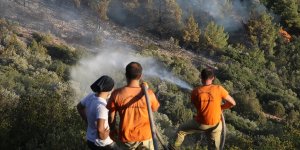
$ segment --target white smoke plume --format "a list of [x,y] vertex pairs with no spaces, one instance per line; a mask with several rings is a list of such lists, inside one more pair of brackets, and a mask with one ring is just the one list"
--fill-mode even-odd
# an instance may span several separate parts
[[261,12],[266,10],[265,6],[261,4],[259,0],[192,0],[188,2],[184,0],[178,0],[179,3],[183,9],[186,14],[187,12],[186,16],[189,16],[191,12],[190,9],[192,8],[194,14],[202,13],[204,12],[208,14],[217,24],[224,26],[225,30],[228,31],[233,31],[238,30],[242,26],[242,22],[246,22],[249,19],[251,11],[257,12]]
[[79,64],[75,66],[71,69],[71,77],[73,81],[78,84],[73,84],[74,89],[82,90],[85,92],[90,91],[89,86],[102,75],[108,75],[112,77],[116,82],[118,87],[125,85],[125,68],[127,64],[133,61],[139,62],[143,68],[143,80],[144,78],[147,82],[147,78],[152,77],[160,78],[162,80],[170,82],[179,86],[185,89],[191,90],[193,88],[189,84],[183,81],[176,77],[165,68],[155,59],[151,57],[146,57],[138,55],[132,50],[128,47],[124,46],[115,47],[117,46],[111,47],[99,48],[93,49],[95,56],[90,56],[79,61]]

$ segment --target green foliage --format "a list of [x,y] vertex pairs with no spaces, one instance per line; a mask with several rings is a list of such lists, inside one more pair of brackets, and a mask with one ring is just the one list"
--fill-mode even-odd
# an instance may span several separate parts
[[231,124],[227,124],[227,135],[226,140],[225,149],[236,150],[249,150],[253,149],[253,139],[251,137],[244,134],[235,129]]
[[256,93],[253,91],[244,91],[237,93],[233,95],[235,98],[238,107],[235,107],[234,110],[236,110],[239,114],[245,118],[248,118],[252,120],[263,119],[258,117],[262,113],[262,109],[258,99],[257,100]]
[[[176,0],[150,0],[144,1],[130,0],[126,1],[118,0],[111,0],[110,7],[108,16],[113,20],[123,25],[133,27],[141,27],[145,30],[161,36],[159,37],[169,39],[171,36],[176,38],[180,38],[182,27],[182,11],[178,4]],[[117,7],[118,11],[115,10]]]
[[210,22],[206,27],[204,31],[204,35],[205,44],[209,47],[213,48],[214,49],[221,49],[227,46],[228,45],[227,41],[229,37],[227,33],[224,32],[224,27],[218,25],[213,22]]
[[233,82],[234,84],[234,89],[243,90],[241,89],[249,90],[247,89],[252,89],[251,87],[261,88],[265,89],[265,81],[258,76],[249,68],[245,67],[238,63],[228,65],[220,66],[220,73],[219,78],[222,80],[229,80]]
[[55,72],[56,72],[57,75],[65,80],[68,80],[69,76],[68,78],[69,75],[68,70],[68,65],[67,65],[61,61],[60,60],[56,60],[49,66],[49,70]]
[[[21,147],[31,149],[36,149],[38,145],[38,147],[42,148],[59,149],[64,149],[66,146],[71,149],[75,149],[79,147],[84,148],[84,144],[81,138],[83,136],[78,132],[81,128],[80,121],[78,115],[76,115],[75,111],[68,108],[69,104],[62,100],[59,95],[54,92],[46,93],[50,90],[36,89],[29,89],[27,96],[23,96],[22,100],[16,109],[14,115],[15,122],[13,122],[12,130],[10,133],[9,137],[15,140],[11,141],[15,148]],[[78,137],[76,138],[69,138],[71,137]],[[25,117],[24,114],[28,114]]]
[[17,33],[18,30],[17,27],[16,23],[15,23],[11,21],[9,21],[3,18],[0,18],[0,31],[2,34],[0,36],[2,39],[6,34],[11,33],[9,34],[13,33]]
[[221,61],[222,61],[225,63],[231,63],[238,64],[244,67],[246,67],[252,70],[256,71],[261,69],[264,68],[266,61],[264,53],[259,49],[258,48],[252,49],[248,49],[244,47],[238,47],[240,46],[235,47],[229,46],[226,50],[225,48],[226,55],[224,55],[221,57]]
[[285,8],[282,13],[283,14],[281,14],[285,23],[288,27],[294,27],[298,29],[300,28],[300,22],[299,11],[299,7],[300,6],[296,5],[296,1],[291,0],[284,2]]
[[4,145],[5,145],[7,141],[3,139],[7,139],[7,137],[10,131],[12,126],[13,126],[13,122],[14,118],[10,117],[14,115],[14,111],[13,111],[17,106],[19,102],[20,97],[13,92],[9,91],[1,86],[0,87],[0,113],[2,114],[0,117],[1,122],[0,123],[0,139],[2,139],[0,142],[0,148]]
[[56,45],[56,44],[47,47],[49,55],[53,58],[52,59],[60,60],[69,65],[75,64],[79,58],[80,54],[76,49],[72,49],[64,45]]
[[175,1],[177,0],[163,0],[158,2],[161,6],[155,9],[158,11],[159,11],[158,18],[158,29],[157,29],[160,34],[167,37],[171,36],[178,37],[179,32],[181,31],[182,25],[182,11],[177,2]]
[[262,136],[258,137],[258,144],[257,148],[267,150],[280,149],[285,150],[294,149],[292,142],[288,141],[283,141],[278,137],[272,136],[274,135],[270,135],[268,136]]
[[256,131],[257,129],[258,131],[258,127],[257,123],[248,119],[246,119],[238,115],[237,114],[237,113],[233,111],[231,112],[226,112],[225,114],[226,122],[232,125],[237,129],[240,131],[244,132],[245,133],[250,134]]
[[[191,49],[212,49],[207,62],[202,52],[183,55],[184,50],[170,46],[172,50],[162,50],[164,43],[157,42],[143,47],[139,54],[155,57],[176,76],[194,86],[199,85],[199,70],[207,65],[216,67],[217,78],[216,83],[221,84],[226,88],[237,102],[237,106],[230,111],[224,111],[227,124],[227,136],[225,149],[297,149],[300,145],[300,127],[299,122],[300,102],[299,98],[300,92],[300,59],[299,49],[300,45],[299,30],[299,2],[295,0],[267,0],[261,1],[276,14],[279,15],[281,25],[293,36],[291,42],[285,42],[281,37],[277,38],[279,22],[268,13],[262,12],[253,14],[243,29],[227,34],[222,27],[213,22],[207,23],[213,19],[205,12],[195,12],[194,7],[185,1],[181,2],[189,8],[189,14],[177,0],[150,0],[146,1],[128,0],[75,0],[77,6],[89,5],[102,20],[110,19],[117,23],[146,31],[167,39],[171,37],[182,39],[181,43],[193,45]],[[84,141],[85,127],[72,105],[77,98],[70,87],[69,76],[70,66],[76,64],[81,54],[79,51],[53,39],[50,34],[34,33],[29,36],[23,34],[13,22],[1,19],[0,24],[0,97],[0,149],[86,149]],[[153,77],[149,86],[154,90],[161,104],[159,112],[155,114],[158,129],[163,135],[163,139],[172,143],[176,128],[182,123],[192,118],[195,113],[194,107],[190,101],[190,91],[182,89],[175,85]],[[202,140],[202,135],[198,134],[187,138],[186,146],[182,149],[206,149],[206,143]],[[230,0],[225,0],[221,11],[230,13],[234,7]],[[90,41],[101,44],[101,37],[94,33]],[[243,43],[234,43],[237,34],[239,38],[248,37],[249,41],[240,41]],[[119,79],[125,80],[122,73],[117,72]],[[203,32],[199,43],[200,26]],[[188,20],[183,28],[182,19]],[[195,17],[185,18],[191,13]],[[279,120],[271,119],[276,116]]]
[[300,84],[300,53],[299,49],[300,43],[300,37],[296,37],[292,42],[287,44],[281,43],[276,48],[275,54],[274,54],[276,58],[275,63],[278,69],[277,70],[278,75],[280,76],[280,80],[287,86],[295,91],[296,91],[297,95],[300,95],[300,89],[298,85]]
[[[23,42],[24,38],[20,38],[19,35],[14,33],[11,28],[8,28],[9,24],[5,21],[1,20],[0,25],[1,29],[6,29],[0,31],[0,35],[5,32],[5,36],[1,36],[0,44],[3,48],[0,54],[0,113],[2,114],[0,118],[0,149],[86,149],[84,138],[84,126],[76,111],[72,106],[76,98],[68,80],[68,71],[69,65],[65,63],[74,62],[80,57],[76,50],[71,49],[67,46],[62,46],[58,44],[52,46],[53,42],[51,36],[45,36],[34,32],[33,39],[26,39],[27,43]],[[55,57],[51,57],[49,53],[55,50],[59,51],[60,57],[51,53]],[[51,46],[56,48],[49,49]]]
[[283,104],[276,101],[270,101],[267,106],[267,110],[272,114],[279,117],[283,117],[284,114],[285,116],[285,109],[283,105],[281,105]]
[[278,29],[274,24],[272,21],[273,19],[269,14],[265,13],[261,14],[253,14],[248,22],[249,38],[252,43],[253,47],[257,46],[264,51],[267,56],[272,56],[273,54],[273,49],[275,46],[275,41],[277,38],[278,33]]
[[47,68],[51,63],[51,58],[48,54],[47,50],[41,43],[37,43],[34,39],[28,49],[30,50],[30,54],[27,59],[29,64],[36,68]]
[[198,22],[197,24],[192,14],[188,19],[188,20],[183,30],[183,37],[182,37],[184,42],[188,45],[191,44],[197,44],[199,41],[200,34],[200,30],[198,26]]
[[158,47],[151,45],[147,47],[141,52],[142,55],[151,56],[156,58],[163,63],[163,65],[167,66],[174,75],[178,76],[185,81],[191,84],[198,84],[199,82],[199,74],[200,74],[198,70],[194,65],[193,67],[191,60],[187,58],[182,57],[178,55],[175,55],[171,53],[161,53],[156,49]]
[[299,121],[298,124],[295,126],[286,126],[284,135],[284,139],[287,141],[291,141],[292,143],[290,144],[293,144],[289,146],[293,147],[291,146],[295,147],[299,147],[300,145],[300,136],[299,125]]
[[[285,43],[278,40],[277,35],[277,28],[269,15],[263,13],[257,17],[262,17],[256,20],[250,20],[248,25],[254,26],[248,34],[261,39],[260,46],[254,46],[248,47],[242,44],[230,45],[222,48],[223,53],[216,53],[219,57],[216,61],[223,62],[217,65],[218,69],[217,74],[220,83],[224,83],[224,86],[230,91],[237,102],[237,106],[233,108],[234,112],[225,113],[227,123],[231,125],[228,139],[233,139],[233,142],[227,140],[227,149],[254,149],[259,147],[258,140],[259,136],[272,135],[279,137],[286,134],[296,138],[299,130],[295,129],[298,132],[289,133],[285,133],[284,125],[288,124],[293,127],[297,126],[296,120],[299,120],[298,102],[299,100],[298,96],[299,91],[296,85],[299,81],[297,72],[298,68],[298,53],[297,49],[299,41],[297,37],[290,43]],[[182,122],[180,118],[187,115],[177,113],[181,110],[185,110],[178,105],[184,105],[188,108],[193,108],[193,106],[185,104],[183,99],[183,103],[172,94],[160,93],[159,98],[167,101],[162,102],[161,112],[167,114],[174,123]],[[170,67],[172,60],[169,54],[163,54],[157,55],[159,47],[153,47],[150,53],[150,48],[145,52],[162,60],[166,66]],[[284,145],[282,149],[291,149],[297,145],[295,141],[285,137],[280,142]],[[283,119],[277,123],[265,114],[270,113]],[[277,138],[267,137],[267,142],[276,142]],[[276,100],[277,105],[269,104],[269,102]],[[290,119],[285,122],[285,117]],[[182,75],[189,72],[181,72]],[[267,41],[262,45],[262,41]],[[172,107],[172,111],[167,109]],[[176,89],[171,90],[176,92]]]
[[298,119],[300,118],[300,114],[299,111],[292,110],[291,113],[290,111],[287,117],[287,122],[291,124],[296,123],[297,123]]
[[175,124],[182,123],[191,119],[192,119],[193,112],[192,111],[190,108],[191,103],[190,103],[189,99],[184,99],[188,96],[184,94],[175,86],[170,84],[165,85],[163,85],[167,83],[162,83],[159,88],[158,90],[160,99],[164,99],[164,101],[161,101],[161,104],[160,111],[167,115],[172,121]]
[[[277,14],[281,16],[281,23],[286,27],[288,27],[292,29],[292,30],[296,30],[299,34],[300,25],[299,6],[299,1],[295,0],[277,0],[269,1],[265,2],[269,8],[270,8]],[[297,4],[298,2],[298,6]]]
[[41,44],[46,45],[48,45],[54,43],[53,41],[53,37],[49,34],[41,33],[39,33],[36,32],[32,34],[32,36],[35,40],[36,41]]
[[160,133],[164,141],[167,144],[170,139],[168,139],[176,134],[174,130],[175,126],[173,126],[172,122],[167,115],[160,113],[154,113],[155,123],[159,133]]

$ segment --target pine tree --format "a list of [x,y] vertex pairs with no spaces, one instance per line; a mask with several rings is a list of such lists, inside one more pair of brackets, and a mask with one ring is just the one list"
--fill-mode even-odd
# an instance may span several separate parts
[[181,29],[182,21],[182,11],[177,2],[175,1],[177,0],[160,0],[160,5],[158,9],[159,13],[159,19],[158,17],[159,25],[159,31],[162,35],[173,36],[177,37],[176,36]]
[[206,43],[205,44],[209,47],[211,47],[215,49],[221,49],[227,46],[228,44],[227,40],[228,40],[229,37],[227,33],[224,32],[224,27],[220,26],[219,26],[213,22],[210,22],[205,29],[204,34],[204,39]]
[[195,20],[192,14],[190,17],[189,17],[184,29],[183,30],[183,37],[182,37],[184,42],[188,45],[191,44],[195,44],[199,42],[200,30],[198,26],[198,24]]
[[100,19],[104,20],[108,20],[107,14],[108,10],[108,6],[110,2],[110,0],[91,0],[91,4],[90,2],[92,9],[93,7],[94,11],[95,9]]
[[283,11],[281,16],[285,23],[288,27],[292,27],[300,29],[300,14],[298,13],[299,9],[297,3],[296,5],[296,0],[285,0],[284,3],[285,9]]
[[265,2],[267,5],[267,7],[271,8],[275,13],[281,16],[281,22],[284,26],[289,28],[295,31],[298,31],[299,34],[300,30],[300,23],[299,6],[300,2],[297,0],[272,0],[274,1],[269,1]]
[[257,15],[253,14],[248,22],[249,38],[253,46],[257,46],[262,50],[263,50],[267,57],[268,56],[272,56],[274,52],[273,53],[273,48],[274,48],[276,44],[275,41],[277,39],[278,33],[278,29],[274,23],[272,21],[273,17],[266,13],[262,13],[264,14]]

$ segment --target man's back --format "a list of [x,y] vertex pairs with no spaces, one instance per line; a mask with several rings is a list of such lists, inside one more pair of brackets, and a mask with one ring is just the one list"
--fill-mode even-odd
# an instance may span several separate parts
[[[122,142],[127,142],[142,141],[147,140],[151,138],[151,134],[149,118],[148,117],[147,106],[144,94],[141,87],[124,87],[114,91],[107,106],[108,109],[112,111],[118,111],[120,116],[120,130],[119,137]],[[153,92],[150,89],[148,92],[150,97],[151,105],[152,110],[157,111],[159,104]]]
[[[223,109],[228,109],[232,107],[236,104],[234,100],[225,89],[221,86],[217,85],[213,85],[213,81],[215,77],[213,70],[209,68],[201,70],[201,81],[203,86],[196,87],[192,92],[191,97],[191,101],[197,109],[197,114],[195,118],[181,125],[180,126],[177,133],[177,137],[174,144],[174,147],[179,148],[184,140],[185,136],[189,134],[192,134],[199,131],[205,131],[207,136],[208,144],[208,149],[220,149],[220,142],[222,129],[221,114]],[[224,104],[222,104],[222,100],[226,100]],[[170,147],[173,148],[172,144]]]
[[221,117],[221,105],[222,99],[224,99],[228,94],[228,93],[222,86],[216,85],[211,85],[202,86],[195,88],[192,92],[191,99],[197,110],[197,112],[196,121],[201,124],[211,125],[215,125],[216,124],[220,121]]

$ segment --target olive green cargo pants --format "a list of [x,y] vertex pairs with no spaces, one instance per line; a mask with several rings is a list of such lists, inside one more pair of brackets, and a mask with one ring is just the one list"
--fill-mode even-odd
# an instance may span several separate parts
[[[200,124],[194,120],[191,120],[185,123],[180,126],[177,132],[177,137],[175,143],[175,147],[180,147],[182,143],[184,140],[185,136],[189,134],[205,132],[208,142],[208,149],[211,150],[218,150],[220,149],[220,145],[222,128],[222,124],[221,120],[218,124],[214,125],[208,125]],[[215,129],[211,130],[210,129],[214,128],[215,126]]]

